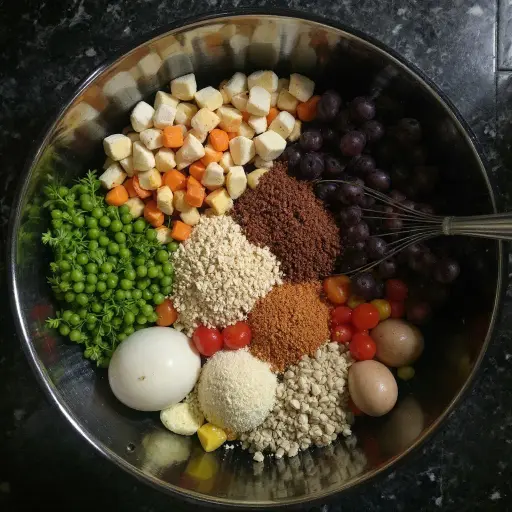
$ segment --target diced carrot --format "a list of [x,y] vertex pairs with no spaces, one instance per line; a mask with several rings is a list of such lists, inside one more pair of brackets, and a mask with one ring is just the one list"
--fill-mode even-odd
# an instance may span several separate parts
[[211,131],[209,137],[209,141],[211,145],[215,150],[223,152],[228,150],[229,144],[229,138],[227,132],[223,130],[215,128]]
[[133,178],[128,178],[123,184],[123,185],[126,189],[130,198],[137,197],[137,193],[133,185]]
[[231,140],[239,135],[237,134],[239,133],[233,132],[227,132],[227,133],[229,140]]
[[118,185],[109,191],[106,195],[105,199],[108,204],[114,206],[121,206],[130,198],[126,189],[123,185]]
[[146,190],[141,187],[139,181],[138,176],[134,176],[133,179],[133,187],[137,194],[139,198],[144,199],[150,197],[151,197],[152,193],[151,191]]
[[173,324],[177,320],[178,316],[178,312],[174,307],[170,299],[166,298],[162,303],[155,307],[155,312],[157,313],[158,317],[156,321],[156,325],[167,327]]
[[204,149],[205,149],[205,155],[202,157],[201,162],[207,167],[210,163],[215,162],[219,162],[222,157],[223,153],[224,152],[218,151],[217,151],[212,147],[207,145]]
[[251,116],[250,112],[244,111],[242,113],[242,118],[244,122],[247,122]]
[[188,186],[187,191],[185,195],[185,202],[189,205],[194,207],[199,208],[203,205],[204,200],[206,196],[206,192],[204,187],[200,185],[195,185],[191,186]]
[[179,220],[174,222],[172,230],[171,235],[174,240],[181,241],[185,241],[190,235],[192,231],[192,227]]
[[186,189],[186,176],[179,171],[174,169],[166,172],[163,176],[163,181],[164,185],[166,185],[174,192],[178,190]]
[[312,96],[308,101],[298,104],[297,109],[297,115],[300,120],[306,122],[310,122],[316,118],[317,110],[317,105],[320,99],[320,96]]
[[267,121],[267,125],[269,126],[272,121],[276,118],[279,113],[279,110],[275,107],[271,107],[269,113],[266,117]]
[[144,211],[144,217],[148,223],[150,223],[153,227],[157,227],[161,226],[164,222],[164,215],[162,211],[158,209],[156,201],[152,200],[145,204]]
[[164,128],[163,133],[163,145],[168,148],[178,148],[182,146],[184,142],[183,132],[180,126],[176,125],[177,126],[168,126]]
[[206,168],[203,163],[199,160],[190,165],[189,168],[189,172],[190,176],[192,176],[201,183]]
[[189,176],[187,179],[187,189],[193,187],[203,187],[203,186],[199,180],[193,176]]

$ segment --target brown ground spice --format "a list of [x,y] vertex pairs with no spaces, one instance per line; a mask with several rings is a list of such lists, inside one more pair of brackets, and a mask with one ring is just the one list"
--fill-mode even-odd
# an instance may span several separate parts
[[299,282],[326,277],[333,272],[336,260],[341,250],[339,229],[332,216],[323,206],[322,202],[315,197],[311,183],[297,180],[287,174],[287,163],[278,161],[271,171],[263,175],[256,190],[249,190],[235,202],[233,217],[242,227],[249,241],[259,246],[267,246],[281,262],[281,268],[288,280]]
[[318,280],[300,284],[288,283],[275,287],[267,296],[259,300],[249,316],[248,321],[252,331],[252,338],[250,350],[253,355],[271,364],[274,370],[283,371],[290,365],[298,363],[302,356],[306,354],[311,355],[330,338],[328,326],[330,307],[322,295],[322,285]]

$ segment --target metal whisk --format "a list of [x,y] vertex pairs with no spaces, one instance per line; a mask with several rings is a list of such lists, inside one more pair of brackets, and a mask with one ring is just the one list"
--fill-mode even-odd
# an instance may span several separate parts
[[[375,200],[373,205],[361,208],[363,215],[362,220],[375,221],[382,221],[387,231],[375,235],[384,239],[389,238],[386,247],[386,252],[382,257],[357,268],[348,270],[345,274],[352,275],[367,271],[401,252],[411,245],[420,243],[432,238],[443,235],[459,235],[508,241],[512,241],[512,213],[508,213],[468,216],[441,216],[419,211],[390,198],[385,194],[363,185],[356,185],[363,190],[363,194]],[[355,185],[352,181],[337,180],[320,180],[317,182]]]

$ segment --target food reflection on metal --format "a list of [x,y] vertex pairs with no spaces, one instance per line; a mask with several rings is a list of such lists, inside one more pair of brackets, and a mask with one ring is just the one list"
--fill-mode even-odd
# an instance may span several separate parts
[[153,476],[159,476],[168,468],[185,461],[189,458],[191,450],[191,441],[190,437],[177,435],[165,430],[159,430],[148,433],[142,440],[141,447],[143,451],[141,455],[142,463],[141,470]]

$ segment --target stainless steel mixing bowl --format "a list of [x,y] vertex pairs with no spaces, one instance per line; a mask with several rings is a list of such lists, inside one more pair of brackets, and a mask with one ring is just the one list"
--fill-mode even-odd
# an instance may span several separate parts
[[290,460],[268,460],[263,464],[254,463],[246,452],[222,449],[206,455],[195,439],[177,436],[163,429],[156,415],[129,410],[116,401],[109,389],[105,370],[98,370],[82,357],[82,347],[64,341],[45,326],[44,319],[55,307],[45,277],[50,256],[39,241],[49,221],[41,212],[41,190],[47,174],[57,175],[69,182],[91,168],[100,168],[103,162],[101,140],[107,134],[117,132],[128,122],[128,113],[135,103],[168,86],[170,79],[195,71],[200,85],[217,84],[236,70],[274,69],[281,75],[300,71],[324,86],[337,87],[347,98],[370,90],[398,100],[408,113],[421,119],[433,159],[442,169],[442,185],[438,195],[449,203],[449,213],[470,214],[495,212],[494,197],[472,135],[452,105],[430,81],[390,50],[358,32],[292,11],[267,12],[245,12],[200,18],[174,25],[99,68],[85,80],[48,128],[29,159],[12,217],[9,256],[12,302],[23,346],[39,381],[54,404],[91,445],[124,470],[155,487],[191,501],[235,507],[276,507],[320,500],[370,479],[401,459],[429,436],[457,403],[470,382],[485,352],[496,318],[503,278],[503,251],[500,243],[489,241],[457,241],[451,249],[461,260],[462,272],[450,298],[426,333],[428,347],[418,366],[416,379],[402,386],[398,405],[390,415],[379,420],[359,419],[355,427],[357,441],[339,442],[328,448],[307,451]]

